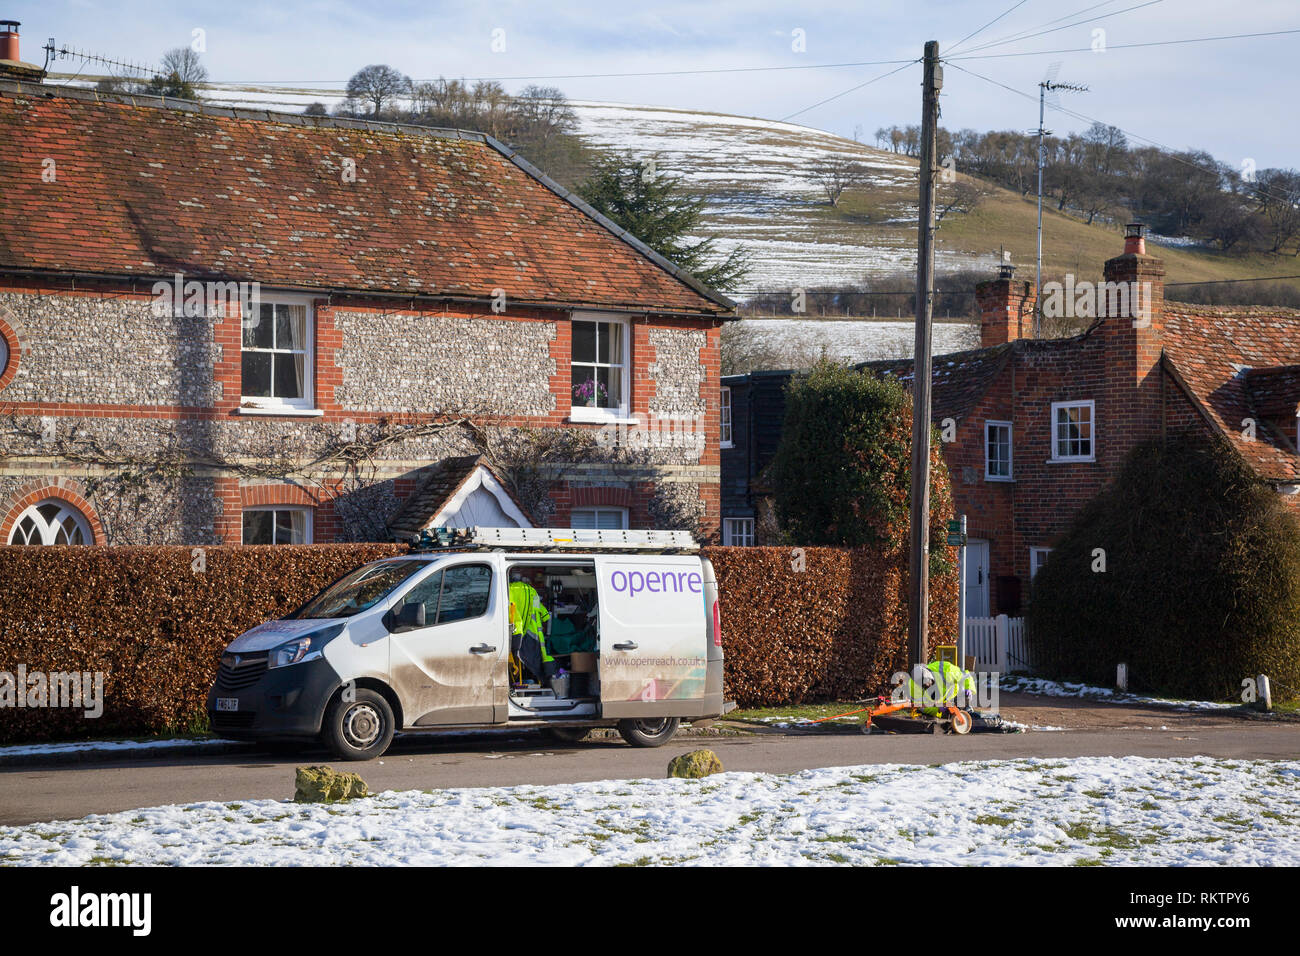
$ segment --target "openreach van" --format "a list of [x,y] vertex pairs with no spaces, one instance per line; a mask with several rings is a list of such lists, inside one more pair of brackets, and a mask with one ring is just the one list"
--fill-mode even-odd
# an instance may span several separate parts
[[[723,658],[717,585],[712,566],[687,532],[472,528],[424,532],[412,553],[366,564],[336,581],[291,614],[246,631],[226,648],[206,706],[214,732],[224,737],[270,741],[320,738],[342,759],[363,760],[383,755],[395,734],[470,728],[541,727],[563,740],[578,741],[593,727],[614,725],[632,746],[655,747],[670,741],[681,719],[716,717],[722,713]],[[542,631],[545,662],[537,674],[523,663],[529,655],[514,623],[528,604]]]

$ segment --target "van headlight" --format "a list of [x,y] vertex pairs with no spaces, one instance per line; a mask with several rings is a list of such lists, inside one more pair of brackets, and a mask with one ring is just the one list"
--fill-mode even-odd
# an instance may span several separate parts
[[343,631],[345,625],[339,624],[287,642],[271,650],[268,655],[268,668],[277,668],[320,658],[324,645]]

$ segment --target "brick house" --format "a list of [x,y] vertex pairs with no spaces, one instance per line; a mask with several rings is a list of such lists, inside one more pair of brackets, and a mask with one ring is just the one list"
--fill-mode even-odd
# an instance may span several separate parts
[[[212,543],[371,540],[393,535],[390,524],[501,515],[541,526],[686,527],[712,538],[719,530],[719,329],[733,305],[641,244],[491,138],[475,133],[224,108],[0,79],[0,543]],[[644,432],[672,441],[629,441]]]
[[[979,349],[934,357],[932,385],[933,421],[942,438],[957,511],[967,515],[970,541],[965,581],[970,616],[1019,612],[1026,586],[1078,509],[1114,477],[1128,452],[1141,442],[1189,430],[1221,435],[1292,508],[1300,509],[1300,310],[1206,307],[1165,301],[1161,260],[1147,254],[1140,227],[1131,227],[1124,253],[1106,262],[1098,316],[1085,333],[1068,338],[1035,340],[1032,333],[1036,299],[1033,283],[1015,279],[1009,265],[977,288],[982,343]],[[775,449],[780,413],[772,404],[775,378],[791,372],[723,378],[724,405],[749,411],[760,393],[769,405],[762,416],[723,417],[732,434],[744,438],[723,449],[723,521],[761,516],[762,487],[741,476],[762,473]],[[910,382],[912,361],[867,363],[859,368]],[[1118,297],[1119,283],[1143,290],[1142,310]]]

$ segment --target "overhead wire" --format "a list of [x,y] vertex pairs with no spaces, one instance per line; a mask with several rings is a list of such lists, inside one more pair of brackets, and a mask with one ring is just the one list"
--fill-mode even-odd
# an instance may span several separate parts
[[[960,40],[949,49],[954,52],[965,43],[1014,11],[1024,4],[1028,0],[1020,0],[1017,3]],[[1113,2],[1113,0],[1107,0],[1107,2]]]
[[[1293,29],[1252,33],[1179,39],[1175,40],[1151,41],[1107,45],[1106,51],[1150,47],[1166,46],[1249,38],[1273,37],[1300,33],[1300,28]],[[1068,53],[1093,52],[1093,47],[1053,49],[1005,53],[981,54],[970,51],[959,56],[952,57],[950,62],[981,59],[1010,58]]]
[[864,88],[895,74],[917,63],[921,62],[921,58],[916,58],[892,70],[874,77],[868,80],[819,101],[809,106],[783,116],[780,121],[784,122],[818,107]]
[[1111,11],[1091,17],[1043,30],[1035,28],[997,40],[990,41],[978,45],[967,52],[968,54],[1053,33],[1127,13],[1163,2],[1163,0],[1144,0],[1146,1],[1120,10]]

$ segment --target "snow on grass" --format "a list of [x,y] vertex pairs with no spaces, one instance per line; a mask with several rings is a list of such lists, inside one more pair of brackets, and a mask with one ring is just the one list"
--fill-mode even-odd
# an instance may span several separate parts
[[338,865],[342,864],[533,865],[793,865],[925,863],[988,864],[1294,865],[1300,862],[1300,762],[1239,761],[1198,758],[1095,758],[966,762],[935,766],[884,765],[815,769],[789,775],[726,773],[700,780],[605,781],[570,785],[390,792],[340,805],[304,805],[268,800],[159,807],[0,830],[0,863],[35,865],[118,863],[181,865]]
[[1013,676],[1003,675],[999,680],[1000,691],[1047,696],[1102,700],[1113,703],[1155,705],[1173,708],[1195,710],[1230,710],[1240,707],[1240,703],[1183,700],[1160,698],[1137,695],[1109,688],[1066,682],[1059,682],[1023,676]]
[[[743,319],[736,322],[746,337],[782,355],[814,359],[823,353],[833,360],[853,362],[911,358],[914,349],[915,329],[913,321],[790,319]],[[933,353],[939,355],[979,347],[979,329],[976,324],[938,322],[932,327]]]
[[1030,725],[1017,721],[1005,718],[1001,718],[1004,726],[1010,727],[1022,732],[1038,731],[1047,732],[1066,731],[1067,728],[1059,726],[1050,726]]
[[237,742],[218,738],[168,738],[145,740],[115,740],[81,741],[0,746],[0,764],[7,757],[35,755],[55,755],[76,752],[95,753],[146,752],[166,748],[192,748],[198,750],[219,746],[228,746]]

